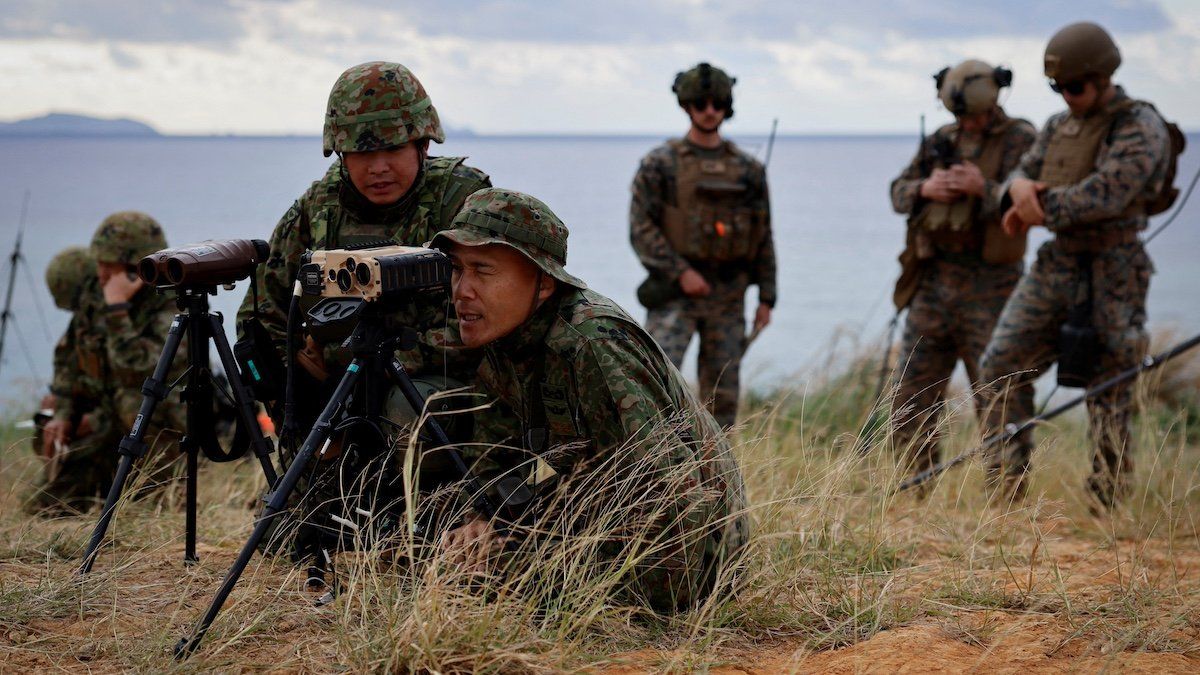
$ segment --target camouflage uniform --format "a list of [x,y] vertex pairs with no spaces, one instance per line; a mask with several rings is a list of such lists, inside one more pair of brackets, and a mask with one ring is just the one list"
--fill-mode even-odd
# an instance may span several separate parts
[[[340,156],[283,215],[270,237],[270,259],[257,268],[255,284],[260,293],[259,318],[283,353],[286,347],[287,315],[301,258],[306,250],[330,249],[386,239],[402,245],[419,246],[447,227],[468,195],[491,184],[487,174],[464,164],[465,157],[428,157],[422,152],[420,172],[410,190],[392,205],[375,205],[354,186]],[[424,141],[444,142],[444,133],[436,110],[419,80],[400,63],[368,62],[347,69],[336,81],[329,96],[323,134],[323,153],[328,157],[334,153],[373,152]],[[316,419],[351,358],[339,345],[321,345],[327,376],[319,381],[301,367],[292,367],[297,393],[295,423],[300,430]],[[307,495],[316,505],[332,498],[338,487],[329,462],[301,478],[290,504],[295,506]],[[446,323],[444,301],[431,298],[390,318],[397,323],[423,330]],[[434,357],[455,357],[453,350],[429,349],[423,343],[420,349],[402,355],[411,372],[438,370],[446,361]],[[254,287],[249,289],[238,313],[239,335],[244,321],[254,316]],[[297,447],[281,441],[278,454],[281,472],[289,468]],[[283,426],[282,400],[267,408],[281,433],[288,431]],[[293,527],[279,519],[281,536],[273,535],[272,547],[281,544]],[[468,357],[463,365],[453,362],[455,376],[460,367],[470,372],[478,362]],[[297,558],[309,556],[309,542],[297,547]],[[314,304],[305,298],[299,307],[303,313]]]
[[[95,499],[104,496],[116,465],[115,454],[106,452],[119,442],[119,437],[103,405],[106,379],[96,369],[102,358],[102,334],[95,329],[94,316],[103,303],[95,271],[95,262],[86,248],[65,250],[52,261],[47,271],[47,284],[57,307],[73,312],[67,328],[55,346],[53,362],[54,371],[50,389],[55,398],[54,419],[67,423],[71,439],[47,461],[43,475],[26,506],[31,513],[85,510]],[[42,436],[39,430],[34,440],[34,453],[42,454]]]
[[[711,398],[710,411],[724,427],[736,421],[739,385],[739,366],[746,344],[744,298],[749,284],[759,286],[759,302],[773,308],[776,301],[776,257],[770,229],[770,208],[764,165],[726,140],[719,149],[703,149],[680,139],[655,148],[643,159],[633,182],[630,215],[631,241],[637,255],[652,277],[677,289],[678,277],[688,269],[696,269],[710,285],[713,292],[705,298],[676,297],[648,310],[646,328],[678,369],[694,332],[701,334],[698,367],[700,391],[705,399]],[[685,153],[702,162],[729,163],[744,189],[735,207],[747,214],[748,227],[759,230],[758,241],[743,259],[719,261],[683,257],[671,243],[664,229],[664,213],[669,209],[686,209],[688,205],[677,202],[676,178],[680,159]],[[751,236],[741,231],[717,237]],[[695,228],[714,226],[711,222]]]
[[[927,138],[913,161],[891,184],[892,205],[898,213],[912,213],[910,239],[911,255],[920,258],[918,278],[909,303],[900,350],[900,380],[895,400],[895,444],[905,452],[912,470],[920,472],[938,461],[939,416],[948,382],[959,359],[963,362],[973,390],[981,385],[979,362],[1004,303],[1021,275],[1021,261],[985,262],[983,255],[984,234],[989,226],[998,227],[1000,217],[998,187],[1036,137],[1035,127],[1023,120],[1010,120],[998,106],[991,125],[982,136],[963,136],[957,122],[943,126]],[[981,168],[984,173],[984,195],[967,219],[968,229],[953,232],[948,226],[935,230],[928,229],[931,220],[923,215],[931,206],[920,195],[920,185],[932,171],[960,158],[978,163],[985,144],[997,146],[996,167]],[[952,148],[956,159],[937,158],[939,148]]]
[[[571,507],[587,501],[597,519],[612,513],[631,514],[630,505],[617,496],[599,512],[597,491],[637,488],[637,501],[665,503],[643,530],[631,522],[616,522],[616,536],[642,543],[652,540],[667,544],[635,565],[627,590],[658,610],[674,610],[694,603],[710,592],[716,573],[746,543],[748,532],[741,475],[724,434],[690,392],[678,371],[634,320],[610,300],[591,291],[565,271],[567,229],[543,203],[527,195],[493,188],[470,196],[454,227],[438,236],[432,244],[478,245],[491,243],[513,246],[559,282],[556,292],[513,332],[485,346],[477,381],[482,392],[495,400],[491,408],[477,415],[475,437],[480,445],[466,451],[476,470],[487,479],[512,470],[531,472],[530,452],[558,474],[560,493],[569,496],[556,524],[568,519],[585,528],[589,518]],[[630,544],[614,540],[601,547],[601,554],[620,562]],[[538,530],[556,529],[556,525],[539,520]]]
[[[175,310],[168,296],[157,294],[152,287],[143,287],[126,303],[108,307],[94,275],[84,283],[68,331],[56,349],[56,365],[63,369],[55,374],[56,401],[55,418],[71,421],[73,431],[85,414],[93,433],[71,441],[55,476],[39,488],[30,505],[31,510],[66,506],[82,510],[107,491],[119,457],[117,450],[120,440],[130,432],[142,400],[141,387],[158,362]],[[142,256],[167,246],[160,226],[149,216],[136,212],[119,212],[106,217],[93,238],[91,253],[95,261],[135,265]],[[146,425],[147,458],[140,461],[140,469],[146,476],[146,488],[162,483],[173,470],[176,443],[183,428],[183,410],[177,390],[159,404],[152,419]],[[186,364],[186,341],[178,352],[168,381],[181,376]]]
[[[395,204],[380,206],[373,204],[354,187],[339,158],[287,211],[276,226],[270,240],[271,255],[266,265],[258,266],[257,283],[260,290],[260,318],[274,339],[284,344],[288,309],[301,256],[308,249],[328,249],[384,239],[411,246],[421,245],[447,226],[468,195],[491,184],[486,174],[463,163],[465,158],[426,157],[414,186]],[[425,139],[441,142],[445,139],[436,113],[419,81],[403,65],[372,61],[346,70],[331,91],[324,135],[324,155],[340,152],[371,152]],[[421,307],[415,314],[432,326],[444,321],[444,307],[439,304]],[[350,358],[335,346],[324,347],[326,365],[344,367]],[[249,290],[238,313],[239,323],[253,315],[254,295]],[[337,383],[337,373],[332,371],[325,383]]]
[[[162,354],[168,333],[177,311],[171,295],[158,293],[152,286],[145,285],[134,294],[126,304],[106,305],[101,294],[101,305],[93,315],[93,329],[103,334],[103,354],[100,369],[106,382],[105,413],[111,416],[119,438],[131,432],[144,397],[142,390],[145,381],[153,372]],[[168,246],[160,224],[148,215],[137,212],[120,212],[105,219],[93,238],[92,253],[98,262],[115,262],[125,264],[130,271],[144,256]],[[175,473],[179,439],[185,428],[185,412],[178,387],[158,404],[151,419],[144,423],[147,453],[137,464],[146,477],[145,488],[159,487]],[[187,339],[181,342],[165,381],[173,383],[182,376],[187,366]]]
[[[1162,190],[1169,159],[1169,140],[1165,122],[1150,105],[1131,101],[1118,86],[1116,96],[1101,113],[1112,117],[1111,126],[1106,128],[1084,179],[1050,187],[1041,194],[1046,227],[1057,236],[1040,247],[1036,261],[1005,306],[983,360],[984,381],[994,382],[1004,396],[989,409],[988,420],[992,429],[1033,416],[1034,380],[1059,357],[1059,331],[1070,309],[1087,294],[1084,265],[1090,267],[1093,286],[1093,324],[1099,335],[1102,354],[1092,385],[1138,363],[1146,348],[1146,296],[1153,267],[1136,234],[1148,225],[1144,205]],[[1088,486],[1102,503],[1112,505],[1126,490],[1132,468],[1130,438],[1131,387],[1122,385],[1087,403],[1090,433],[1095,449]],[[1046,179],[1055,167],[1046,162],[1048,147],[1065,126],[1086,122],[1067,111],[1051,117],[1010,178]],[[987,458],[992,478],[1003,472],[1009,476],[1010,489],[1020,494],[1032,447],[1032,436],[1027,432]]]

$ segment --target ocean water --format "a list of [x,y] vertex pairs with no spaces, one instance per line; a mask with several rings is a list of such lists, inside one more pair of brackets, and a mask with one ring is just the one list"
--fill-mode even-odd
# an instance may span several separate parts
[[[7,258],[16,235],[24,191],[31,193],[23,254],[31,274],[18,270],[13,309],[13,320],[0,367],[0,407],[28,410],[30,392],[43,390],[50,376],[53,343],[65,328],[69,315],[54,308],[43,281],[45,267],[54,254],[68,245],[86,245],[99,222],[110,212],[138,208],[161,221],[173,246],[210,238],[267,238],[278,218],[327,166],[318,138],[162,138],[142,139],[1,139],[0,156],[7,171],[0,175],[0,248],[6,260],[0,284],[7,284]],[[779,301],[772,324],[747,353],[743,372],[750,387],[803,384],[804,372],[879,341],[891,314],[890,296],[904,231],[904,218],[891,211],[887,185],[916,150],[916,137],[780,137],[775,143],[769,168],[775,238],[779,263]],[[652,137],[464,137],[434,148],[435,154],[469,156],[469,163],[490,173],[494,185],[526,191],[546,201],[571,229],[568,269],[643,319],[633,293],[645,274],[628,244],[629,185],[641,156],[664,139]],[[1175,329],[1180,334],[1200,330],[1200,195],[1148,249],[1157,269],[1148,298],[1151,329]],[[213,307],[226,313],[225,329],[232,335],[234,313],[245,290],[244,284],[215,298]],[[1182,156],[1179,182],[1189,180],[1200,165],[1200,149]],[[744,149],[763,155],[764,137],[736,138]],[[683,371],[694,377],[695,347],[693,343]],[[1034,231],[1030,256],[1046,233]],[[756,297],[751,289],[747,310],[752,313]],[[1190,147],[1200,148],[1200,138],[1191,137]]]

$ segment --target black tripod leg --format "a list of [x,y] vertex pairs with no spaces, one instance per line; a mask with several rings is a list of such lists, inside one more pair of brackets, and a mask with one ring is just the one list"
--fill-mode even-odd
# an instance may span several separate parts
[[142,386],[143,400],[130,432],[119,444],[120,461],[98,521],[90,538],[79,573],[86,574],[92,569],[98,548],[108,528],[117,502],[122,493],[134,459],[143,456],[147,449],[143,440],[147,425],[158,403],[165,398],[169,390],[166,381],[171,366],[188,325],[188,316],[179,313],[174,319],[154,371]]
[[209,325],[205,320],[207,300],[206,295],[193,296],[193,303],[189,305],[188,346],[188,378],[183,394],[186,407],[186,434],[180,446],[186,457],[185,548],[184,555],[184,565],[196,564],[199,560],[196,553],[197,527],[198,457],[202,445],[208,442],[215,442],[212,411],[213,389],[211,378],[208,342],[209,336]]
[[177,659],[187,658],[196,650],[228,596],[239,579],[275,517],[286,508],[286,504],[300,477],[320,447],[328,441],[333,425],[333,420],[342,410],[358,379],[363,361],[356,357],[347,368],[346,372],[288,469],[271,495],[252,533],[227,574],[208,609],[190,636],[181,639],[175,646],[174,653]]
[[269,488],[273,488],[279,479],[270,457],[273,451],[271,444],[263,435],[255,414],[253,399],[243,381],[231,349],[223,331],[219,315],[209,314],[211,334],[217,349],[219,359],[229,382],[235,404],[243,427],[249,435],[252,449],[260,463]]

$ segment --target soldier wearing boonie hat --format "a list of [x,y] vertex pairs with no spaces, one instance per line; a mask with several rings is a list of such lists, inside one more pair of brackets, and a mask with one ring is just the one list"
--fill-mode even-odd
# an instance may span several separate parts
[[[648,540],[622,543],[626,547],[654,543],[669,553],[646,556],[624,588],[630,599],[664,611],[683,609],[712,591],[718,571],[745,543],[747,536],[742,477],[721,429],[690,392],[680,374],[649,335],[613,301],[589,289],[584,281],[566,271],[568,229],[546,204],[524,193],[493,188],[472,193],[449,229],[437,234],[430,245],[447,251],[453,263],[452,293],[463,344],[484,351],[475,384],[493,403],[475,416],[474,444],[465,450],[485,481],[510,472],[535,472],[584,482],[600,461],[616,452],[617,479],[668,480],[664,474],[685,473],[681,486],[664,483],[659,495],[669,502],[664,519],[670,531],[647,534]],[[498,537],[490,523],[479,516],[449,533],[446,546],[489,549]],[[663,429],[676,434],[663,444]],[[647,461],[664,475],[646,471]],[[521,476],[536,484],[537,476]]]

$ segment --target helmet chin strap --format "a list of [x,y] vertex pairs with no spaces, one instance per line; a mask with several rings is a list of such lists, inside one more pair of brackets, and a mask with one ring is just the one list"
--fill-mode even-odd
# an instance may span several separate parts
[[[390,208],[405,203],[416,191],[422,184],[425,171],[425,164],[428,157],[428,141],[418,141],[418,150],[417,173],[412,183],[402,196],[393,203],[378,208]],[[358,198],[365,202],[370,202],[353,183],[346,167],[343,151],[335,151],[340,161],[339,172],[342,182],[352,190]]]
[[534,286],[529,310],[524,322],[528,322],[533,316],[540,304],[539,301],[540,290],[541,284],[544,278],[544,271],[539,267],[537,267],[537,275]]

